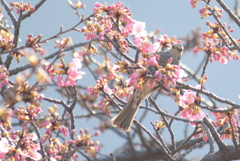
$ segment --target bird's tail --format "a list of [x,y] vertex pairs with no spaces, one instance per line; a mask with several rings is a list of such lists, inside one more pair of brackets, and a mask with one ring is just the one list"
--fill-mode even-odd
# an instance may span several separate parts
[[153,88],[149,88],[148,84],[149,83],[145,82],[141,90],[136,90],[133,95],[125,106],[119,113],[118,115],[111,119],[111,122],[114,127],[117,127],[122,130],[127,132],[130,131],[134,118],[140,106],[142,101],[148,97],[152,92],[158,88],[159,87],[154,86]]
[[115,127],[117,127],[122,130],[127,132],[130,131],[132,123],[134,119],[142,101],[141,99],[136,97],[136,93],[134,93],[134,94],[124,108],[120,111],[118,115],[111,119],[112,125]]

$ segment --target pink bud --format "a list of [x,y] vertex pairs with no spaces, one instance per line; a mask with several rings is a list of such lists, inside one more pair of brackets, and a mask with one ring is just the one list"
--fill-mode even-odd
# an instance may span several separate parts
[[95,5],[95,7],[100,7],[101,5],[101,4],[97,2],[93,5]]

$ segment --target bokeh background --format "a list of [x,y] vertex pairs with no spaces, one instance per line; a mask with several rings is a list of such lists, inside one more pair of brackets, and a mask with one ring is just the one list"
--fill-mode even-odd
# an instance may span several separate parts
[[[189,3],[189,0],[155,0],[147,1],[140,0],[136,1],[130,0],[122,0],[125,6],[129,7],[134,19],[146,23],[146,30],[150,32],[160,28],[162,35],[175,36],[180,40],[187,35],[192,36],[192,31],[199,27],[202,32],[206,32],[210,29],[206,25],[206,21],[215,22],[214,18],[208,17],[202,20],[198,10],[204,7],[205,3],[200,1],[194,10]],[[61,24],[64,30],[70,28],[79,22],[79,18],[74,14],[72,8],[68,5],[66,0],[47,0],[39,10],[24,21],[21,27],[21,33],[20,35],[21,41],[18,45],[24,45],[27,34],[32,34],[36,36],[43,33],[43,39],[48,38],[59,32]],[[208,78],[206,85],[210,91],[221,97],[225,98],[237,103],[239,102],[240,84],[239,72],[240,68],[239,61],[233,60],[224,65],[218,62],[210,63],[206,71]],[[100,152],[107,155],[118,147],[120,147],[125,143],[110,131],[106,131],[96,138],[103,145]],[[205,53],[201,52],[194,54],[192,50],[184,53],[182,60],[182,63],[186,65],[194,71],[199,65],[204,57]],[[160,104],[163,109],[170,111],[172,110],[177,111],[177,106],[171,99],[162,95]],[[96,131],[90,127],[98,126],[97,119],[84,120],[82,119],[77,122],[78,128],[87,128],[92,132]],[[240,34],[239,27],[234,24],[229,18],[228,16],[224,11],[223,16],[220,20],[232,26],[236,31],[232,34],[233,38],[238,39]],[[82,2],[86,5],[86,9],[78,9],[79,13],[88,16],[92,13],[95,1],[91,0],[83,0]],[[71,37],[73,40],[73,44],[86,41],[82,34],[75,32],[72,32],[62,35],[62,37]],[[183,131],[185,125],[175,121],[174,129],[177,140],[183,139]],[[86,73],[83,79],[78,81],[78,85],[86,85],[93,86],[96,82],[89,73]],[[149,123],[150,121],[155,122],[160,117],[149,113],[142,124],[153,132],[151,125]],[[202,149],[193,151],[187,158],[204,156],[207,152],[209,147],[205,145]],[[56,51],[54,41],[50,41],[49,43],[41,45],[50,54]],[[23,65],[27,62],[23,59],[23,61],[18,63],[14,60],[10,68],[10,70]],[[233,9],[235,2],[234,0],[224,0],[230,9]],[[119,2],[115,0],[99,0],[98,2],[102,4],[104,3],[111,4]],[[82,108],[76,107],[75,115],[81,115],[87,112],[82,109]],[[55,96],[53,91],[44,93],[46,97],[51,97]],[[35,5],[38,1],[34,0],[24,0],[23,3],[30,2]],[[66,64],[70,62],[72,58],[70,55],[65,57]],[[168,133],[163,133],[163,137],[170,142],[170,140]],[[211,1],[211,6],[217,5],[215,1]],[[46,109],[52,104],[44,103]],[[195,128],[189,126],[189,133]],[[194,86],[198,84],[190,81],[189,83]],[[139,116],[146,110],[140,110]],[[57,99],[61,99],[61,97],[56,95]],[[6,0],[6,2],[11,2],[10,0]],[[220,107],[224,107],[224,105],[220,105]]]

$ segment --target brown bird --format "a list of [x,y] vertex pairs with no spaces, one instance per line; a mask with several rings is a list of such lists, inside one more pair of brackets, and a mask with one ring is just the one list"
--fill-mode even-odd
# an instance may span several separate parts
[[[141,89],[140,90],[136,90],[130,99],[125,106],[118,114],[118,115],[111,119],[111,122],[114,127],[118,127],[120,129],[127,132],[130,131],[132,123],[140,106],[142,101],[150,96],[155,90],[159,88],[158,84],[156,82],[156,84],[153,88],[149,88],[147,81],[145,82],[147,83],[143,83],[143,85]],[[160,55],[160,59],[158,63],[161,66],[165,67],[169,59],[172,58],[172,62],[171,64],[175,65],[179,65],[179,62],[181,58],[183,50],[183,46],[179,44],[174,44],[170,50],[166,51],[163,51],[156,53]]]

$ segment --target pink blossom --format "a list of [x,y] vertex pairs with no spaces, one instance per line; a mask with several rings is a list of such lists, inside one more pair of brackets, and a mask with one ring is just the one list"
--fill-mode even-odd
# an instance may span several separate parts
[[143,41],[143,39],[139,37],[134,37],[133,40],[134,40],[134,44],[135,46],[140,47],[142,45]]
[[208,141],[207,133],[205,131],[203,134],[203,139],[205,142]]
[[157,63],[156,57],[152,57],[148,60],[147,64],[148,62],[148,65],[151,65],[158,66],[158,61]]
[[83,61],[83,56],[87,54],[84,52],[77,51],[73,53],[73,56],[76,58],[81,59],[79,60]]
[[94,30],[91,34],[91,32],[86,33],[86,35],[85,40],[89,40],[93,39],[97,37],[97,35]]
[[2,15],[4,14],[0,14],[0,22],[4,16]]
[[60,126],[59,129],[60,134],[61,132],[66,138],[68,135],[68,128],[67,128],[64,126]]
[[97,137],[98,136],[100,135],[100,132],[98,131],[96,131],[93,136]]
[[106,83],[104,86],[104,91],[109,94],[111,95],[113,93],[111,87],[110,89]]
[[206,114],[202,112],[199,108],[199,107],[194,106],[194,107],[185,106],[184,108],[185,109],[180,112],[180,116],[181,116],[188,119],[195,120],[200,120],[204,118],[205,116],[206,118]]
[[38,160],[42,158],[39,152],[38,152],[40,149],[40,145],[38,144],[32,143],[34,142],[28,142],[30,143],[26,144],[29,148],[29,150],[24,150],[23,152],[26,157],[29,157],[35,160]]
[[50,161],[56,161],[58,160],[52,157],[50,157]]
[[149,48],[149,53],[153,53],[158,52],[156,51],[160,48],[160,44],[158,43],[153,43],[155,44],[151,44]]
[[228,47],[224,46],[220,49],[227,51],[228,49]]
[[71,64],[70,62],[70,67],[72,70],[81,68],[82,67],[81,60],[78,58],[73,58]]
[[199,0],[189,0],[190,5],[191,3],[192,8],[196,8],[197,4],[198,1],[201,1]]
[[111,70],[111,72],[118,72],[118,71],[120,67],[119,65],[114,64]]
[[195,47],[193,51],[195,53],[199,52],[199,51],[203,49],[199,47]]
[[62,76],[58,76],[57,79],[57,83],[59,87],[65,86],[64,85],[64,84],[62,80]]
[[227,64],[228,60],[226,58],[222,57],[219,59],[220,63],[225,64]]
[[39,100],[43,100],[44,98],[44,94],[39,94],[35,97]]
[[8,83],[9,80],[8,79],[9,75],[8,77],[9,73],[5,66],[4,65],[0,65],[0,88],[4,86]]
[[185,109],[180,112],[180,116],[185,117],[183,118],[188,118],[188,113],[187,109]]
[[93,86],[89,86],[87,89],[88,92],[92,92],[93,90]]
[[24,156],[20,158],[20,154],[21,150],[19,147],[16,151],[15,155],[15,159],[18,160],[25,161],[26,159]]
[[52,135],[52,133],[50,129],[47,129],[44,135],[44,137],[42,137],[40,141],[42,142],[40,143],[45,143]]
[[[229,118],[227,114],[225,113],[216,113],[212,112],[213,116],[214,114],[216,118],[216,124],[219,126],[223,126],[224,124],[229,122]],[[231,115],[232,119],[232,121],[231,119],[233,125],[238,123],[235,122],[235,119],[237,119],[237,111],[232,111]],[[218,110],[226,110],[229,108],[227,107],[223,108],[218,108]]]
[[[86,73],[82,71],[77,71],[82,67],[81,60],[78,58],[74,58],[71,63],[69,63],[67,72],[65,80],[63,82],[63,74],[59,74],[59,76],[57,78],[57,83],[59,87],[66,86],[75,86],[77,80],[82,78],[82,74],[83,75]],[[54,73],[58,73],[57,71],[53,70],[52,72]],[[51,71],[50,69],[49,72]]]
[[167,62],[169,64],[173,63],[172,62],[172,57],[170,58],[169,59]]
[[145,29],[145,22],[134,21],[136,22],[133,24],[133,30],[132,34],[136,37],[146,37],[147,35],[147,33]]
[[21,132],[19,131],[14,131],[8,134],[11,134],[9,135],[11,139],[15,141],[18,140]]
[[37,127],[42,128],[48,128],[46,127],[50,126],[51,122],[48,120],[43,120],[42,123]]
[[162,78],[162,74],[158,71],[156,71],[154,75],[156,78],[157,76],[156,81],[160,81]]
[[8,153],[10,145],[9,144],[7,139],[6,138],[2,138],[0,141],[0,159],[4,159],[6,155],[6,153]]
[[129,85],[132,85],[136,83],[139,77],[138,73],[134,73],[130,76],[129,83],[128,81]]
[[133,24],[134,24],[132,21],[131,23],[127,23],[125,27],[125,30],[124,31],[128,33],[132,33],[133,28]]
[[98,2],[95,2],[94,6],[95,4],[95,7],[100,7],[102,5]]
[[184,103],[190,104],[194,103],[195,99],[194,93],[190,90],[188,90],[188,91],[184,93],[185,94],[181,97],[181,101]]
[[176,71],[175,72],[176,76],[180,78],[184,77],[186,74],[184,70],[175,68]]
[[110,104],[108,99],[103,99],[102,101],[98,103],[98,107],[99,105],[104,113],[105,111],[109,117],[110,115]]
[[200,15],[203,16],[204,16],[204,15],[206,12],[206,8],[203,8],[199,10]]
[[95,95],[93,96],[98,97],[100,93],[100,91],[96,88],[93,86],[89,86],[87,89],[88,92],[90,92],[90,95]]
[[[30,140],[34,141],[38,139],[36,134],[34,133],[28,133],[27,135],[26,133],[26,138],[30,139]],[[38,150],[37,148],[36,150]]]
[[85,72],[80,71],[76,71],[82,67],[81,60],[78,58],[74,58],[70,64],[69,65],[68,77],[70,82],[71,82],[70,85],[72,82],[72,81],[76,82],[77,79],[81,79],[83,77],[81,76],[85,74]]
[[199,84],[195,86],[195,88],[200,89],[201,89],[201,84]]
[[148,84],[149,88],[153,88],[155,83],[155,80],[154,79],[150,79],[149,81],[148,79]]
[[189,119],[196,120],[200,120],[204,118],[205,116],[206,118],[206,114],[204,113],[200,110],[192,110],[195,108],[189,108],[192,109],[190,114],[189,112]]

